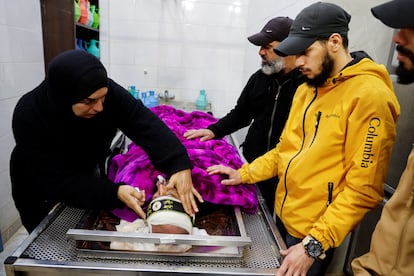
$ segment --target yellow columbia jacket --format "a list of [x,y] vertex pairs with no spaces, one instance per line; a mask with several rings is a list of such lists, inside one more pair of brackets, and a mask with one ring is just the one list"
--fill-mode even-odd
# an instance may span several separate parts
[[255,160],[250,164],[244,164],[239,170],[243,183],[254,183],[278,175],[279,181],[276,192],[275,210],[291,236],[302,238],[309,234],[321,242],[325,250],[339,246],[346,236],[362,219],[367,212],[379,204],[383,198],[383,186],[396,133],[396,122],[400,113],[399,103],[394,93],[391,80],[384,66],[375,63],[364,55],[361,59],[356,59],[334,77],[329,79],[322,87],[315,88],[304,84],[299,87],[294,97],[289,117],[279,142],[275,148]]

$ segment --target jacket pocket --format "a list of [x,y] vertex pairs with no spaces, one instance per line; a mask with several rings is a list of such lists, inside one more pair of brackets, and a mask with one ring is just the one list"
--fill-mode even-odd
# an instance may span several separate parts
[[328,197],[326,205],[327,207],[332,203],[332,199],[333,189],[334,183],[332,182],[328,182]]

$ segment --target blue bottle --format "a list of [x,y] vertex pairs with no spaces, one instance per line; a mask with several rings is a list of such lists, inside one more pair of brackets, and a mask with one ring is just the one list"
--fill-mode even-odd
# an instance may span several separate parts
[[147,94],[146,92],[141,92],[141,100],[144,105],[148,107],[148,103]]
[[2,252],[4,250],[3,245],[2,237],[1,234],[1,230],[0,232],[0,252]]
[[148,107],[150,107],[150,108],[158,105],[158,97],[155,96],[155,92],[151,90],[152,91],[149,91],[148,103]]
[[201,89],[199,95],[196,100],[196,108],[200,110],[205,110],[207,108],[208,102],[205,90],[203,89]]

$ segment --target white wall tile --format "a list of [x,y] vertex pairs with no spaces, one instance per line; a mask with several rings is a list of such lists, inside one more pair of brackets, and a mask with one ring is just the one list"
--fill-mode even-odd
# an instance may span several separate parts
[[[157,77],[159,81],[158,82],[156,86],[158,88],[155,90],[160,90],[159,87],[175,87],[177,88],[188,87],[185,80],[187,75],[195,75],[193,74],[187,74],[190,72],[183,67],[178,66],[176,67],[169,67],[163,66],[159,68],[158,76]],[[157,92],[162,92],[163,90],[159,91]]]
[[[200,89],[205,89],[206,87],[204,86],[205,80],[205,70],[202,68],[187,68],[182,77],[183,81],[181,85],[177,86],[183,88],[188,89],[191,91],[189,95],[193,95],[194,91],[197,91],[197,96]],[[196,99],[192,96],[187,100],[191,101]],[[183,100],[185,100],[185,97],[183,97]]]
[[[18,98],[14,97],[9,99],[4,99],[0,101],[0,110],[1,114],[0,119],[0,138],[2,139],[9,136],[11,137],[12,133],[11,131],[12,115],[13,110]],[[0,144],[0,148],[5,146],[4,150],[1,155],[8,158],[10,156],[6,154],[12,150],[7,150],[6,148],[12,145],[6,140],[1,140]],[[5,168],[0,165],[0,170],[8,169],[8,165],[8,164],[4,163],[3,164],[3,165],[7,165]],[[1,142],[5,143],[2,146]]]
[[169,43],[163,41],[159,43],[158,52],[158,58],[156,59],[158,62],[158,66],[162,68],[163,67],[184,67],[184,62],[182,58],[183,52],[183,44],[181,43],[171,42]]
[[[112,40],[110,49],[111,50],[110,55],[110,63],[113,64],[118,64],[131,65],[135,64],[135,54],[137,46],[136,45],[136,41],[134,40]],[[100,43],[104,44],[103,42]]]
[[[10,134],[11,126],[11,120],[8,120],[7,124],[4,125],[9,126],[8,133],[5,135],[0,136],[0,149],[2,153],[0,156],[0,172],[4,172],[9,173],[9,163],[11,151],[15,144],[14,139],[11,133]],[[11,185],[5,185],[9,190],[10,186]],[[4,120],[0,120],[0,123],[4,124],[3,123]],[[6,183],[9,182],[8,178]],[[2,186],[1,184],[0,187]]]
[[[0,25],[6,24],[7,20],[7,12],[6,8],[2,8],[1,10],[0,8]],[[6,0],[0,0],[0,5],[1,7],[5,7],[7,2],[10,2]]]
[[34,31],[38,32],[41,31],[41,25],[37,24],[40,20],[40,6],[38,1],[17,0],[9,1],[4,0],[0,0],[1,8],[3,11],[3,19],[4,23],[10,26],[18,27],[30,31]]
[[43,62],[39,63],[16,63],[10,62],[8,63],[0,63],[0,99],[9,99],[23,94],[34,88],[36,86],[43,80],[44,76],[44,66]]
[[9,173],[9,157],[14,144],[11,128],[12,113],[15,105],[19,97],[24,93],[32,89],[40,83],[44,76],[42,33],[40,14],[40,2],[37,0],[18,0],[12,1],[0,0],[0,37],[2,37],[0,45],[0,150],[2,154],[0,157],[0,230],[5,233],[19,220],[19,216],[15,208],[11,194],[11,187]]
[[43,50],[42,35],[39,36],[39,32],[28,30],[22,29],[17,27],[6,25],[2,25],[4,26],[0,26],[0,34],[4,40],[2,38],[2,43],[0,43],[0,62],[38,62],[43,61]]
[[[135,14],[135,3],[138,1],[132,0],[126,0],[110,1],[108,0],[109,5],[108,10],[108,14],[111,19],[118,20],[133,19],[136,17]],[[102,10],[102,8],[104,7],[100,6]]]

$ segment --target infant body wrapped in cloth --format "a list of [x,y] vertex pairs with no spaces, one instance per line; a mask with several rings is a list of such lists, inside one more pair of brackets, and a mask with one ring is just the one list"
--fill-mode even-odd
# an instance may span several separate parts
[[[217,121],[217,119],[207,113],[196,111],[189,113],[174,108],[166,105],[154,107],[151,109],[175,134],[186,148],[193,165],[192,173],[193,185],[202,196],[205,202],[216,204],[239,206],[245,213],[255,213],[258,207],[258,203],[256,189],[255,185],[248,185],[226,186],[221,184],[222,176],[218,175],[210,175],[206,172],[206,168],[212,165],[222,164],[236,169],[240,167],[243,163],[236,149],[232,145],[227,142],[226,138],[211,140],[202,142],[198,139],[188,140],[182,136],[188,129],[201,128],[205,128],[209,125]],[[157,192],[157,187],[155,184],[158,175],[166,176],[156,170],[149,158],[141,148],[132,143],[128,148],[128,152],[124,154],[120,154],[114,157],[109,168],[109,178],[116,182],[122,182],[145,191],[146,201],[144,208],[147,208],[149,203]],[[126,207],[124,208],[112,210],[112,213],[121,219],[123,225],[132,222],[140,224],[138,215],[134,212]],[[142,231],[148,231],[147,228]]]
[[[187,214],[182,205],[175,190],[167,191],[165,178],[159,176],[157,183],[158,190],[153,199],[148,206],[146,222],[139,218],[132,222],[121,219],[120,224],[116,226],[117,231],[122,232],[136,232],[144,234],[151,233],[186,234],[207,235],[205,230],[194,227],[194,221],[195,217]],[[163,244],[120,242],[111,242],[110,248],[114,250],[150,251],[169,252],[184,252],[190,249],[192,245],[182,244]]]

